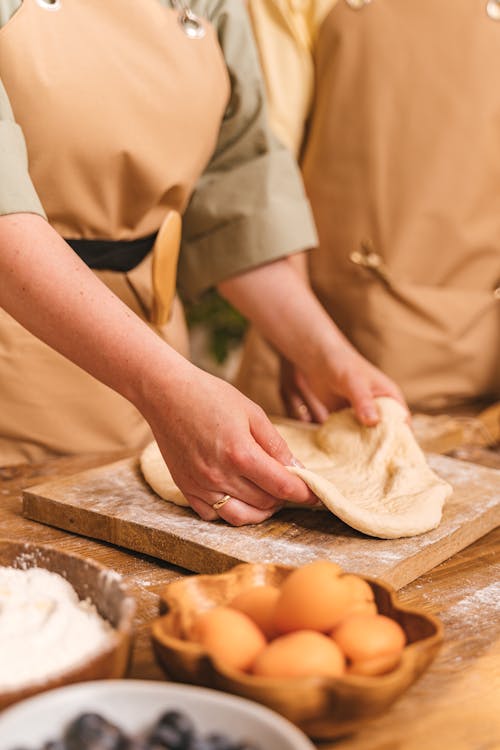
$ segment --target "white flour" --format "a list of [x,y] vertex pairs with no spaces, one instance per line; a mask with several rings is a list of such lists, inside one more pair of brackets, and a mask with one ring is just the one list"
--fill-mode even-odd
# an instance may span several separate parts
[[32,568],[25,570],[4,567],[0,567],[0,690],[12,690],[45,680],[79,664],[90,657],[113,638],[113,627],[99,616],[94,606],[86,601],[80,601],[73,587],[61,576],[42,568]]

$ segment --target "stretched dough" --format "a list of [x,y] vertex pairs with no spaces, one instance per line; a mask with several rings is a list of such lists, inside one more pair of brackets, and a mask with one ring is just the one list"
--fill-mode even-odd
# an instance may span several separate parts
[[[276,428],[284,437],[292,452],[306,468],[287,467],[289,471],[301,477],[329,510],[348,525],[368,535],[383,538],[396,538],[420,534],[439,526],[443,505],[452,492],[452,487],[431,470],[406,421],[406,412],[395,400],[380,397],[377,404],[382,418],[377,426],[369,428],[360,426],[350,408],[331,414],[324,424],[316,428],[298,425],[276,424]],[[141,466],[145,479],[160,496],[179,505],[189,505],[175,485],[156,444],[152,442],[141,455]]]

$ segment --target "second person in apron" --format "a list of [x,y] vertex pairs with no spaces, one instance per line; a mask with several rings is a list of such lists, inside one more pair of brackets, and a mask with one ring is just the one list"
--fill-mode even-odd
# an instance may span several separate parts
[[[395,380],[413,408],[432,412],[500,398],[500,95],[496,77],[500,56],[500,4],[495,0],[414,1],[384,0],[248,0],[263,68],[275,131],[298,157],[319,233],[319,247],[308,255],[311,283],[321,302],[358,351]],[[293,368],[293,388],[285,387],[286,405],[279,394],[279,361],[254,331],[248,341],[238,385],[272,414],[287,411],[300,418],[319,418],[299,368]]]

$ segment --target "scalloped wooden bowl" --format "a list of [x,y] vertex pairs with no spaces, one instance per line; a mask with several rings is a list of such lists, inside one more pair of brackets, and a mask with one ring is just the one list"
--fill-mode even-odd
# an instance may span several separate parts
[[394,590],[381,582],[366,578],[373,591],[379,612],[396,620],[406,632],[407,642],[399,665],[390,673],[374,677],[349,675],[338,678],[315,678],[277,679],[265,678],[231,670],[209,657],[200,645],[188,640],[192,624],[199,613],[215,606],[227,604],[236,594],[252,586],[267,584],[279,586],[294,568],[268,564],[240,564],[225,574],[192,576],[167,585],[161,593],[160,612],[168,612],[152,623],[153,644],[157,658],[169,677],[180,681],[216,688],[257,701],[277,711],[296,724],[313,738],[330,738],[357,730],[366,721],[382,713],[420,676],[436,655],[442,640],[442,625],[436,618],[398,603]]
[[128,665],[132,641],[132,623],[136,608],[135,601],[128,593],[122,579],[118,574],[94,561],[75,554],[63,552],[51,547],[27,543],[20,543],[0,539],[0,565],[23,569],[38,567],[60,574],[73,586],[80,599],[89,599],[95,606],[100,615],[110,623],[115,630],[114,636],[107,647],[102,649],[89,659],[44,681],[38,681],[20,689],[0,691],[0,710],[10,705],[35,694],[57,687],[82,681],[122,677],[125,673]]

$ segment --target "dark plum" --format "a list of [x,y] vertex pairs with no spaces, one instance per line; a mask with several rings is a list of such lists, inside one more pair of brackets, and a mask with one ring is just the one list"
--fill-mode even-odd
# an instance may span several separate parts
[[[213,732],[203,735],[197,731],[194,722],[185,714],[177,710],[168,710],[162,714],[150,730],[137,736],[128,736],[117,726],[96,713],[87,713],[81,714],[68,724],[62,738],[47,742],[37,750],[259,750],[258,746],[244,740],[235,741],[223,732]],[[18,747],[11,750],[26,750],[26,748]]]
[[154,745],[157,744],[169,750],[189,750],[192,741],[196,734],[195,726],[191,719],[186,715],[178,711],[168,711],[161,716],[154,727],[149,736],[149,743]]
[[119,728],[96,713],[86,713],[79,716],[68,725],[64,736],[64,740],[67,750],[126,750],[128,744],[128,740]]
[[188,746],[188,750],[211,750],[211,746],[208,744],[206,739],[200,735],[196,735],[191,741],[190,745]]
[[206,736],[205,740],[209,749],[210,750],[234,750],[235,746],[234,741],[225,734],[219,733],[211,733]]

